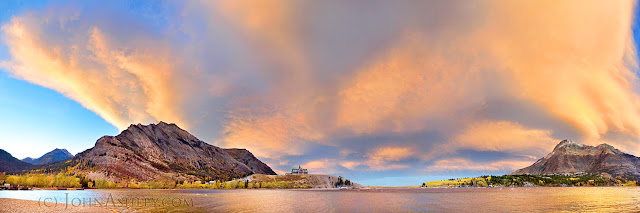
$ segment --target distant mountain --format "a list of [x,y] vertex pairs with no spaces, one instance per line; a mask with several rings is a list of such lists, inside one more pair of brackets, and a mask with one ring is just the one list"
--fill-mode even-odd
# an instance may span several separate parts
[[24,159],[22,159],[22,161],[35,165],[40,165],[53,163],[69,159],[75,157],[65,149],[57,149],[57,148],[45,154],[39,158],[35,159],[28,157]]
[[640,158],[625,153],[607,144],[601,144],[595,147],[582,144],[569,140],[562,140],[553,150],[553,151],[530,166],[516,171],[510,174],[524,174],[543,175],[573,173],[606,173],[613,176],[621,176],[636,179],[640,179]]
[[[205,178],[225,180],[247,176],[256,173],[267,173],[272,170],[257,159],[249,151],[242,152],[229,151],[234,154],[235,158],[224,149],[205,143],[176,125],[162,122],[157,124],[143,125],[132,125],[116,136],[105,136],[97,140],[94,147],[78,154],[70,162],[62,162],[43,167],[43,171],[53,171],[72,167],[76,172],[85,174],[92,179],[129,180],[147,181],[152,180],[201,179]],[[235,159],[244,160],[252,166],[249,166]]]
[[276,174],[269,166],[262,162],[253,155],[252,153],[245,149],[224,149],[225,151],[235,159],[240,162],[246,165],[250,168],[252,172],[259,174],[273,175],[277,175]]
[[30,168],[32,165],[28,163],[21,161],[18,159],[14,157],[9,153],[4,150],[0,149],[0,172],[13,172]]

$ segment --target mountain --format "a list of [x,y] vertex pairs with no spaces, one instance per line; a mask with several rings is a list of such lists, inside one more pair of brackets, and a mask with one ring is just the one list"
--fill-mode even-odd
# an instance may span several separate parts
[[12,172],[26,169],[32,166],[31,164],[21,161],[18,159],[14,157],[9,153],[4,150],[0,149],[0,172]]
[[614,176],[620,176],[629,177],[635,179],[640,179],[640,158],[625,153],[607,144],[601,144],[595,147],[582,144],[569,140],[563,140],[546,156],[540,159],[530,166],[516,171],[510,174],[523,174],[544,175],[555,174],[578,173],[605,173]]
[[276,175],[276,174],[269,166],[262,162],[253,155],[252,153],[245,149],[224,149],[226,152],[236,160],[246,165],[250,168],[252,172],[257,174]]
[[[78,154],[70,161],[50,165],[43,168],[44,171],[54,171],[70,167],[79,173],[87,175],[90,179],[127,180],[150,181],[148,180],[209,179],[229,180],[235,178],[244,177],[256,173],[266,173],[273,172],[268,166],[257,159],[248,151],[230,151],[205,143],[176,125],[161,122],[157,124],[143,125],[131,125],[117,136],[104,136],[97,140],[94,147]],[[236,160],[236,158],[246,162],[252,166]]]
[[57,149],[57,148],[45,154],[39,158],[35,159],[28,157],[24,159],[21,160],[28,163],[29,163],[33,165],[40,165],[53,163],[69,159],[75,157],[65,149]]

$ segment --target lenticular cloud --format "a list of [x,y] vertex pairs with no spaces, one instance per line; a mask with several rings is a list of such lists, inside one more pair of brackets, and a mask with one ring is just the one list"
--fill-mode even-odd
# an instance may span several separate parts
[[[0,66],[14,77],[55,90],[78,102],[121,130],[131,123],[173,122],[187,129],[202,139],[219,146],[248,148],[279,170],[285,170],[292,164],[313,163],[314,168],[327,171],[403,171],[407,168],[422,168],[411,172],[434,173],[452,167],[455,162],[469,164],[480,161],[490,161],[473,169],[494,171],[510,170],[533,161],[561,139],[572,138],[589,143],[607,142],[636,154],[640,128],[640,100],[637,93],[637,57],[632,33],[634,2],[558,1],[428,1],[372,2],[282,1],[265,3],[244,1],[204,2],[165,2],[148,10],[136,10],[117,4],[100,7],[71,4],[22,13],[2,25],[2,40],[8,47],[11,58],[1,62]],[[484,159],[482,152],[505,153],[498,159]]]

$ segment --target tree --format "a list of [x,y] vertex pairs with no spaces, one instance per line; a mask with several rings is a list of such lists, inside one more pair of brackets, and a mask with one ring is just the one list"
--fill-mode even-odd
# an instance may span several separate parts
[[341,177],[339,177],[338,180],[334,185],[336,187],[342,186],[344,183]]

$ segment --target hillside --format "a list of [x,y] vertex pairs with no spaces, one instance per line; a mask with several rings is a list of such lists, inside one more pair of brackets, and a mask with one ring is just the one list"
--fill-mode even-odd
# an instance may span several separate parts
[[464,178],[425,182],[420,187],[452,188],[451,187],[523,187],[542,186],[557,187],[576,186],[635,186],[638,182],[633,180],[615,179],[607,175],[582,173],[580,174],[554,175],[530,175],[526,174],[522,175],[483,176],[472,178]]
[[18,159],[14,157],[9,153],[4,150],[0,149],[0,172],[13,172],[30,168],[32,165],[28,163],[21,161]]
[[640,178],[640,158],[634,156],[623,152],[607,144],[601,144],[597,146],[591,146],[582,144],[569,140],[563,140],[546,156],[538,160],[530,166],[517,170],[509,174],[501,176],[484,176],[473,178],[466,178],[427,182],[422,184],[423,187],[476,187],[499,186],[608,186],[631,185],[638,185]]
[[342,177],[337,177],[329,175],[316,174],[300,175],[271,175],[255,174],[243,179],[255,184],[259,184],[265,188],[271,188],[263,186],[266,185],[282,188],[335,188],[339,187],[358,188],[362,188],[362,185],[354,183],[347,179]]
[[224,149],[228,154],[238,161],[246,165],[250,168],[253,173],[259,174],[276,175],[276,173],[267,165],[255,157],[252,153],[245,149]]
[[546,156],[540,159],[530,166],[517,170],[511,174],[515,175],[520,174],[545,175],[558,174],[589,173],[605,173],[614,176],[620,176],[633,179],[640,179],[640,158],[625,153],[607,144],[601,144],[595,147],[582,144],[569,140],[563,140]]
[[75,157],[65,149],[57,149],[57,148],[40,157],[35,159],[28,157],[21,160],[23,161],[33,165],[41,165],[53,163],[63,161]]
[[[227,180],[243,177],[258,172],[271,170],[266,164],[262,170],[254,169],[237,160],[224,149],[205,143],[176,125],[161,122],[157,124],[143,125],[132,125],[116,136],[105,136],[97,140],[94,147],[78,154],[71,160],[43,167],[43,171],[55,171],[70,167],[78,174],[86,175],[90,179],[104,179],[112,181],[128,180],[147,181],[153,180],[157,181],[186,180],[196,179],[211,180]],[[247,150],[244,154],[251,154],[251,156],[235,156],[241,159],[250,159],[255,157]],[[256,165],[263,163],[256,159],[249,162]]]

